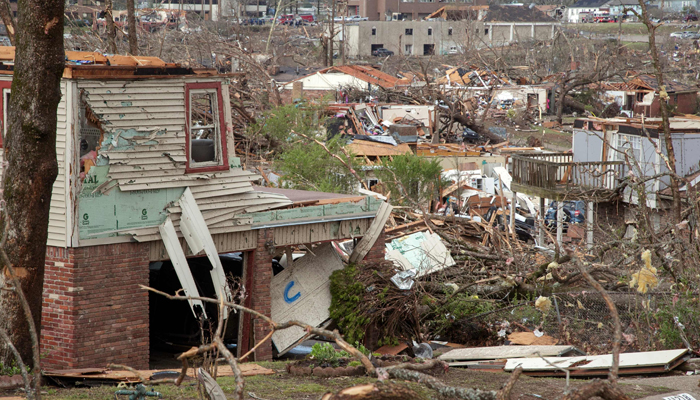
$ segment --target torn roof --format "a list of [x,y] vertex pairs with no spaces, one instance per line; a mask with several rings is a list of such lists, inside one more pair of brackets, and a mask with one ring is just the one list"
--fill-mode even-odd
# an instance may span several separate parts
[[[645,74],[624,82],[603,82],[590,85],[592,89],[616,91],[658,91],[658,85],[655,75]],[[668,81],[664,83],[667,93],[697,92],[699,88],[687,84],[675,81]]]
[[425,19],[434,19],[439,18],[450,21],[469,20],[480,20],[486,22],[558,22],[538,9],[521,6],[511,5],[466,6],[458,5],[450,5],[441,8],[430,15]]
[[476,20],[480,19],[485,11],[490,7],[486,5],[475,6],[471,5],[448,5],[443,7],[426,17],[426,19],[436,19],[440,18],[446,20],[452,21],[469,20]]
[[[345,65],[341,66],[334,66],[319,70],[315,74],[334,74],[342,73],[348,75],[365,82],[385,88],[394,88],[397,86],[405,86],[410,85],[410,80],[406,79],[400,79],[369,66],[361,65]],[[303,76],[289,82],[287,84],[315,75],[310,73],[309,75]]]
[[355,140],[346,146],[349,151],[356,156],[365,157],[363,156],[372,157],[383,157],[399,155],[403,155],[407,153],[411,153],[411,150],[408,144],[402,143],[396,146],[389,144],[387,144],[362,140]]
[[401,79],[392,76],[372,67],[359,65],[346,65],[342,66],[334,66],[318,72],[321,73],[344,73],[366,82],[386,88],[392,88],[405,83],[409,83]]
[[555,20],[543,12],[535,8],[531,8],[522,6],[494,5],[490,5],[488,11],[484,20],[484,22],[557,22]]
[[[66,51],[64,77],[74,77],[95,76],[108,77],[114,75],[122,76],[135,75],[198,75],[202,74],[213,75],[218,72],[213,69],[199,69],[185,68],[176,63],[168,63],[157,57],[139,56],[107,55],[97,52]],[[0,46],[0,64],[13,65],[15,58],[15,46]],[[11,71],[11,68],[4,68]]]

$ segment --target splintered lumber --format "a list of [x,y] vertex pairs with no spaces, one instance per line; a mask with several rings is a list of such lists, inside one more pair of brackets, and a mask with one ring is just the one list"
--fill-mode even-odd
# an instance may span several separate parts
[[385,232],[386,234],[398,231],[415,227],[422,224],[425,224],[425,221],[421,219],[421,220],[416,221],[405,224],[400,225],[392,228],[386,229]]
[[347,388],[340,391],[336,394],[328,393],[323,396],[321,400],[382,400],[427,399],[427,397],[419,394],[406,386],[391,382],[380,382],[376,383],[360,385]]

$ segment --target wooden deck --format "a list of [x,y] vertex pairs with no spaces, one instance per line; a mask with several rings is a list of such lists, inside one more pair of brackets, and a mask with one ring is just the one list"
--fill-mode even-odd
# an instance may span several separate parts
[[534,154],[526,154],[514,155],[512,161],[512,190],[538,197],[559,200],[579,198],[592,200],[606,198],[616,189],[625,171],[625,166],[623,161],[603,162],[573,162],[573,153],[538,153]]

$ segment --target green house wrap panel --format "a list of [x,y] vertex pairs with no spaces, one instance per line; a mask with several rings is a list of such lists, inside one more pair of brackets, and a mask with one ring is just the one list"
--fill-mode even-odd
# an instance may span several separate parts
[[118,231],[157,226],[163,222],[167,215],[165,208],[171,203],[178,200],[182,195],[184,188],[142,190],[124,192],[116,188],[104,194],[97,192],[93,193],[98,186],[106,181],[109,170],[109,166],[95,166],[90,169],[89,175],[85,178],[79,198],[79,231],[80,239],[91,239],[118,235]]

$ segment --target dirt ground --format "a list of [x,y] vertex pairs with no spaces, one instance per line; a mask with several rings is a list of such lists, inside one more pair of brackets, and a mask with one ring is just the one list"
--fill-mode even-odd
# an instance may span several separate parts
[[[275,375],[249,377],[245,381],[245,399],[286,400],[318,399],[324,393],[355,385],[375,381],[367,377],[352,378],[348,377],[334,378],[300,377],[289,375],[285,370],[286,362],[258,363],[276,371]],[[453,386],[486,390],[498,390],[507,381],[509,374],[501,372],[482,372],[456,368],[452,368],[441,379],[446,383]],[[536,378],[521,376],[514,388],[511,399],[558,399],[566,387],[565,379],[555,378]],[[84,387],[60,388],[53,386],[45,386],[44,400],[114,399],[115,387],[107,386],[90,388]],[[655,379],[648,384],[643,380],[625,380],[621,387],[631,398],[638,399],[675,391],[672,387],[663,386],[664,380]],[[156,386],[155,390],[161,392],[164,399],[198,399],[196,383],[187,381],[180,387],[164,385]],[[233,398],[233,392],[235,385],[234,378],[219,378],[218,382],[229,398]],[[415,390],[437,400],[443,400],[436,393],[416,383],[404,383]],[[20,392],[0,392],[0,398],[11,396],[21,396]],[[570,385],[574,387],[584,384],[586,380],[572,380]]]

